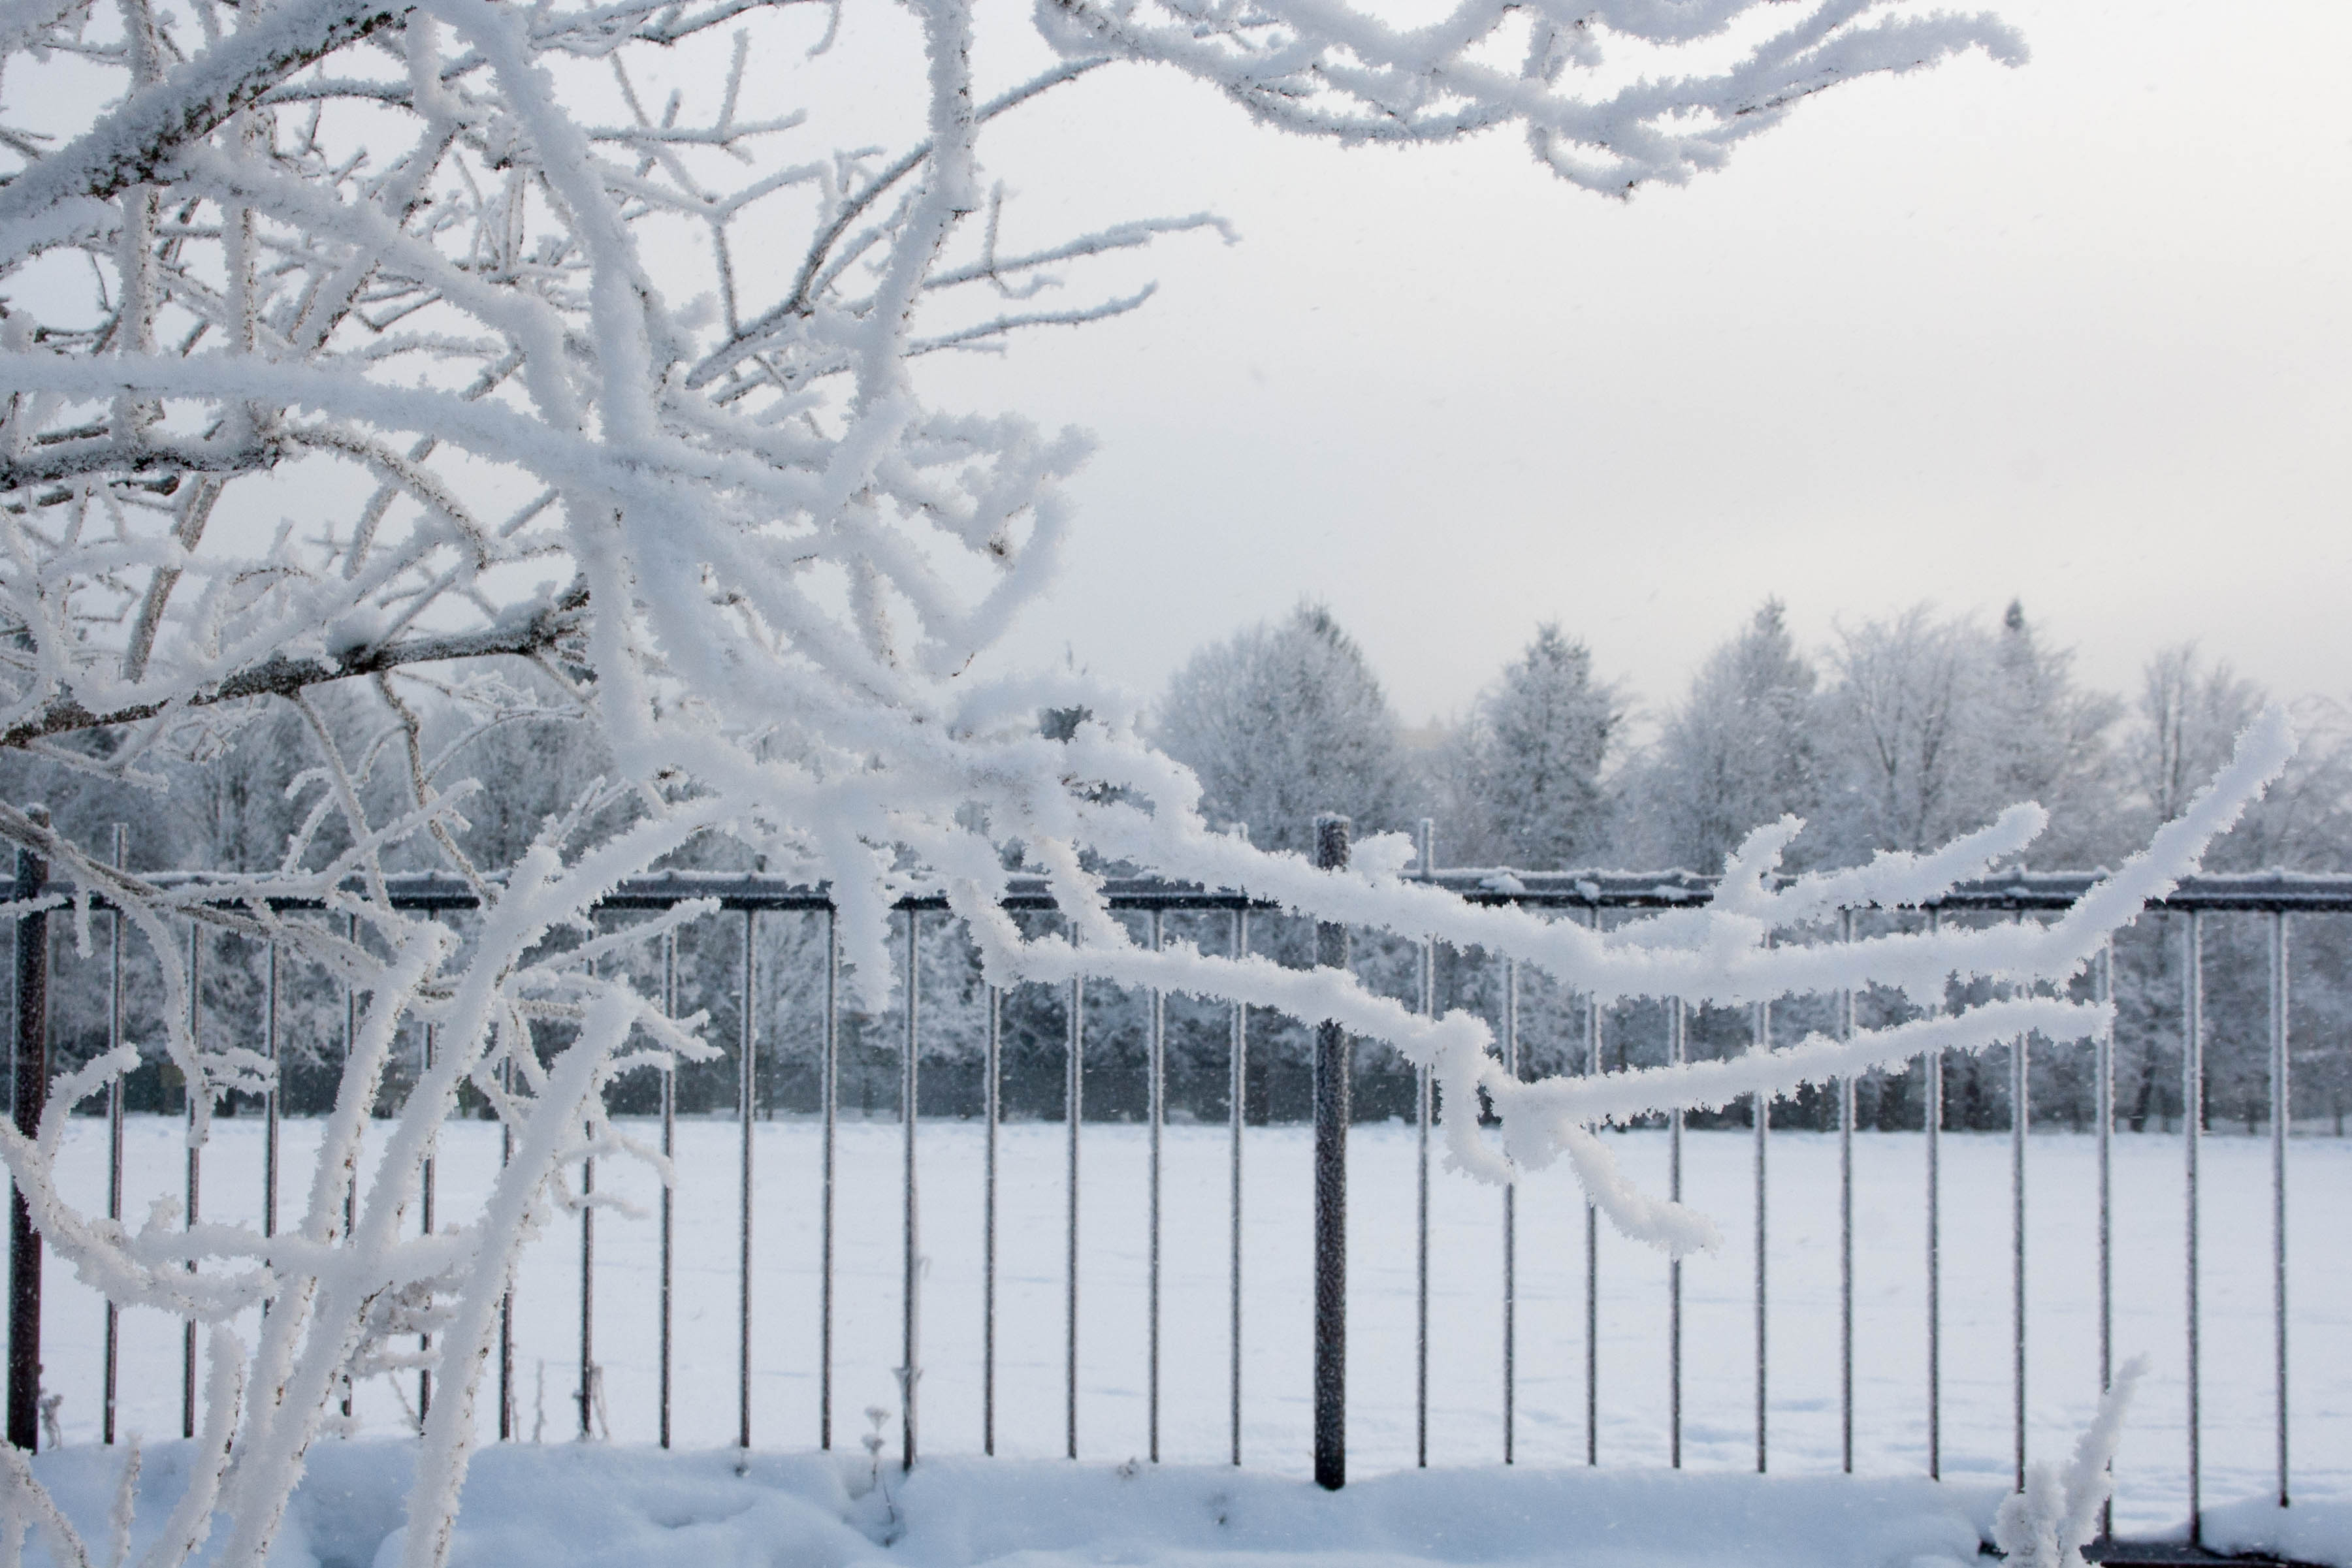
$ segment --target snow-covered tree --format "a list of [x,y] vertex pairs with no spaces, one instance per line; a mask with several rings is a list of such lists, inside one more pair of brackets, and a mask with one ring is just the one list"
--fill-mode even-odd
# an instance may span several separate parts
[[1633,862],[1714,872],[1754,829],[1787,814],[1811,815],[1818,788],[1816,674],[1788,632],[1782,601],[1768,598],[1744,630],[1709,654],[1684,703],[1668,716],[1652,749],[1628,779],[1624,792],[1629,820],[1622,841]]
[[2110,694],[2083,688],[2072,678],[2073,652],[2047,645],[2026,618],[2021,601],[2011,601],[1994,636],[1983,723],[1991,762],[1988,789],[1995,806],[2017,800],[2034,800],[2053,813],[2053,830],[2038,852],[2077,865],[2095,863],[2117,847],[2116,769],[2107,735],[2121,716],[2124,705]]
[[1302,604],[1278,624],[1260,624],[1196,653],[1172,678],[1154,716],[1152,737],[1163,753],[1190,768],[1201,783],[1201,811],[1213,825],[1246,825],[1252,841],[1266,848],[1304,852],[1311,847],[1314,817],[1324,810],[1348,814],[1363,832],[1406,828],[1414,803],[1394,713],[1361,650],[1324,605]]
[[2138,707],[2139,724],[2127,749],[2133,784],[2158,821],[2172,821],[2198,788],[2199,770],[2227,747],[2265,700],[2258,685],[2237,675],[2226,662],[2206,662],[2192,641],[2163,649],[2146,665]]
[[[147,1563],[184,1563],[218,1513],[214,1562],[258,1568],[342,1381],[430,1331],[437,1375],[409,1501],[406,1568],[445,1560],[500,1298],[518,1250],[590,1155],[628,1154],[604,1097],[614,1076],[712,1054],[696,1019],[670,1020],[618,961],[708,907],[580,936],[614,882],[715,837],[831,890],[854,989],[881,1004],[897,898],[943,891],[995,984],[1103,979],[1230,998],[1389,1040],[1437,1074],[1455,1160],[1494,1180],[1565,1155],[1612,1224],[1674,1251],[1709,1244],[1706,1220],[1620,1179],[1594,1124],[2040,1030],[2080,1036],[2099,1015],[2051,995],[1668,1072],[1513,1082],[1475,1017],[1420,1018],[1334,972],[1138,946],[1088,868],[1108,862],[1251,891],[1320,918],[1486,947],[1601,998],[1665,994],[1723,1003],[1866,983],[1937,990],[1952,971],[2057,980],[2186,869],[2282,762],[2284,720],[2258,725],[2213,792],[2158,830],[2148,853],[2052,927],[1948,933],[1937,943],[1767,944],[1855,900],[1913,901],[2031,841],[2031,811],[1934,855],[1775,888],[1773,832],[1735,855],[1716,904],[1600,934],[1400,880],[1406,845],[1372,838],[1343,874],[1213,831],[1193,775],[1140,742],[1110,696],[1076,675],[982,675],[974,664],[1051,580],[1085,437],[925,397],[919,361],[1136,308],[1142,293],[1038,299],[1093,256],[1216,225],[1208,215],[1145,218],[1085,234],[1033,234],[982,159],[992,127],[1067,82],[1143,61],[1210,83],[1265,126],[1341,141],[1435,142],[1507,128],[1570,183],[1613,195],[1721,166],[1733,146],[1843,79],[2021,46],[2000,23],[1866,0],[1610,0],[1570,8],[1476,0],[1409,28],[1339,1],[1054,0],[1032,17],[1049,59],[1025,78],[988,77],[979,12],[961,0],[910,0],[902,19],[788,0],[278,0],[274,5],[31,0],[0,18],[7,174],[0,196],[0,744],[131,779],[217,754],[215,729],[240,703],[289,706],[319,747],[299,822],[272,870],[210,892],[119,871],[15,806],[0,807],[0,837],[43,852],[65,884],[116,901],[165,982],[168,1051],[205,1108],[217,1091],[267,1081],[248,1040],[185,1029],[187,923],[280,946],[364,998],[313,1176],[275,1238],[152,1212],[125,1227],[80,1208],[51,1177],[71,1106],[135,1063],[110,1055],[66,1077],[32,1134],[0,1131],[0,1155],[48,1246],[114,1299],[205,1322],[213,1370],[183,1503]],[[506,673],[519,660],[592,717],[613,767],[502,869],[477,866],[458,837],[472,783],[436,768],[413,706],[418,667],[486,721],[545,700]],[[467,1085],[509,1126],[513,1153],[478,1210],[420,1239],[410,1209],[437,1129]],[[421,1020],[441,1040],[356,1194],[358,1138],[396,1046]],[[395,905],[383,878],[404,856],[471,880],[483,911],[465,927]],[[1025,932],[1000,904],[1016,841],[1061,904],[1053,931]],[[899,54],[896,77],[818,90],[847,33]],[[342,680],[372,698],[372,734],[342,736],[312,690]],[[1040,707],[1091,709],[1065,741],[1038,735]],[[1463,1111],[1485,1093],[1504,1121],[1498,1146]],[[252,1343],[232,1325],[267,1301]]]
[[1590,649],[1549,622],[1480,698],[1470,720],[1451,737],[1445,822],[1458,853],[1486,863],[1545,870],[1596,863],[1607,841],[1610,803],[1601,778],[1623,716],[1621,695],[1610,684],[1595,680]]
[[1980,634],[1962,622],[1940,618],[1921,604],[1890,619],[1842,629],[1830,654],[1834,681],[1825,701],[1825,731],[1837,775],[1831,800],[1838,858],[1849,862],[1879,850],[1921,852],[1980,822],[1987,763],[1977,719],[1987,693]]
[[2011,801],[2032,798],[2052,812],[2057,828],[2045,841],[2062,859],[2095,858],[2114,815],[2111,757],[2105,737],[2120,709],[2114,698],[2080,689],[2071,678],[2072,653],[2042,644],[2014,601],[1996,632],[1966,617],[1946,617],[1922,603],[1892,617],[1842,628],[1828,655],[1832,682],[1822,699],[1822,747],[1823,839],[1831,854],[1849,863],[1879,850],[1924,850],[1987,821]]

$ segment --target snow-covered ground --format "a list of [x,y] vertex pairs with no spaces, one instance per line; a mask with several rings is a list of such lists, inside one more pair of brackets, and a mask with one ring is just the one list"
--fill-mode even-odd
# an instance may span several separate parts
[[[1745,1132],[1690,1135],[1685,1194],[1723,1226],[1722,1250],[1685,1264],[1685,1464],[1733,1507],[1798,1528],[1811,1509],[1875,1510],[1879,1490],[1754,1487],[1751,1145]],[[1207,1497],[1286,1498],[1308,1461],[1309,1132],[1280,1126],[1247,1134],[1244,1479],[1213,1469],[1164,1481],[1172,1520],[1208,1515]],[[2205,1500],[2259,1498],[2274,1485],[2267,1144],[2221,1134],[2204,1143]],[[2116,1351],[2154,1363],[2118,1459],[2120,1531],[2177,1530],[2185,1511],[2180,1155],[2178,1137],[2117,1137]],[[1925,1474],[1924,1154],[1917,1134],[1857,1137],[1856,1470],[1888,1480]],[[2006,1483],[2011,1459],[2008,1142],[2003,1134],[1944,1139],[1944,1467],[1977,1500]],[[1770,1467],[1776,1476],[1832,1476],[1839,1467],[1836,1140],[1775,1133],[1770,1165]],[[1413,1133],[1408,1126],[1361,1126],[1351,1139],[1349,1465],[1363,1479],[1413,1463]],[[1111,1462],[1146,1454],[1146,1138],[1139,1126],[1088,1124],[1083,1131],[1079,1452]],[[1003,1130],[997,1454],[1045,1460],[1063,1453],[1064,1126],[1024,1123]],[[1227,1456],[1226,1133],[1217,1126],[1167,1131],[1162,1455],[1171,1465],[1218,1467]],[[2292,1145],[2294,1481],[2298,1500],[2352,1499],[2352,1355],[2346,1354],[2352,1143],[2319,1137]],[[783,1121],[757,1126],[752,1416],[755,1448],[791,1455],[817,1440],[817,1127]],[[2096,1400],[2094,1145],[2087,1136],[2036,1134],[2030,1150],[2031,1442],[2037,1457],[2059,1458]],[[919,1127],[923,1275],[921,1434],[926,1455],[974,1455],[981,1446],[981,1129],[944,1120]],[[1443,1170],[1434,1174],[1431,1463],[1489,1468],[1501,1458],[1500,1194]],[[681,1123],[675,1428],[681,1448],[716,1448],[735,1438],[737,1128],[730,1123]],[[1564,1170],[1530,1176],[1518,1198],[1518,1464],[1579,1471],[1584,1463],[1583,1208]],[[842,1125],[835,1445],[855,1455],[868,1407],[898,1408],[900,1129],[893,1123]],[[1665,1264],[1604,1231],[1601,1246],[1599,1454],[1607,1470],[1666,1463]],[[649,1172],[606,1160],[597,1186],[643,1202],[648,1217],[597,1216],[593,1342],[615,1444],[650,1443],[656,1432],[656,1237]],[[533,1244],[517,1290],[517,1401],[523,1437],[571,1438],[580,1352],[580,1228],[566,1218]],[[1380,1553],[1414,1508],[1525,1517],[1538,1496],[1649,1518],[1655,1478],[1397,1478],[1332,1516],[1334,1552]],[[90,1293],[53,1268],[45,1304],[46,1366],[69,1444],[98,1435],[100,1315]],[[180,1324],[137,1311],[123,1322],[122,1425],[155,1439],[180,1430]],[[961,1518],[983,1488],[1094,1488],[1085,1507],[1117,1508],[1107,1472],[946,1466],[918,1475]],[[204,1161],[207,1218],[257,1212],[259,1124],[220,1122]],[[461,1219],[498,1163],[496,1129],[459,1123],[446,1133],[437,1166],[441,1215]],[[836,1484],[814,1469],[764,1458],[748,1479],[700,1460],[674,1472],[695,1497],[758,1483],[789,1513]],[[130,1212],[180,1185],[179,1124],[140,1117],[130,1127]],[[64,1168],[85,1201],[102,1197],[103,1127],[78,1123]],[[565,1458],[583,1488],[655,1486],[638,1458]],[[1612,1141],[1635,1175],[1663,1184],[1664,1135],[1635,1132]],[[285,1127],[287,1215],[304,1190],[315,1126]],[[401,1402],[385,1383],[361,1391],[366,1430],[397,1432]],[[1483,1562],[1520,1556],[1541,1532],[1484,1535],[1459,1550]],[[499,1529],[488,1504],[509,1459],[492,1455],[469,1507],[481,1532]],[[1904,1516],[1919,1529],[1968,1502],[1920,1502]],[[1180,1531],[1153,1548],[1177,1556],[1206,1547]],[[1279,1526],[1318,1539],[1307,1513]]]
[[[1603,1568],[1939,1568],[1972,1563],[1995,1501],[1990,1488],[1934,1487],[1923,1481],[1569,1471],[1436,1470],[1377,1478],[1327,1495],[1307,1481],[1209,1468],[950,1459],[926,1462],[910,1478],[840,1457],[693,1455],[573,1446],[489,1450],[476,1461],[453,1545],[451,1568],[832,1568],[888,1563],[900,1568],[1096,1568],[1097,1564],[1331,1568],[1531,1563]],[[327,1445],[316,1456],[272,1562],[285,1568],[396,1568],[400,1496],[410,1448],[365,1441]],[[43,1457],[38,1468],[100,1542],[118,1467],[103,1449]],[[152,1453],[133,1547],[142,1548],[181,1485],[185,1444]]]

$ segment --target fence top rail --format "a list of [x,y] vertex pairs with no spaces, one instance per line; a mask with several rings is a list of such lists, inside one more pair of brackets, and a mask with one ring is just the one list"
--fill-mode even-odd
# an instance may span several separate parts
[[[1712,900],[1717,878],[1686,872],[1531,872],[1500,868],[1441,868],[1431,875],[1405,873],[1475,904],[1562,909],[1652,910],[1702,906]],[[609,911],[658,911],[691,900],[710,899],[725,909],[814,913],[832,908],[828,885],[752,872],[678,871],[623,880],[597,906]],[[2352,874],[2269,872],[2192,875],[2153,908],[2164,912],[2352,912]],[[1945,912],[2061,911],[2070,906],[2103,872],[2018,872],[1960,883],[1931,905]],[[1109,878],[1102,884],[1113,909],[1135,911],[1279,911],[1280,904],[1239,891],[1157,878]],[[284,883],[270,873],[155,873],[145,879],[159,890],[227,907],[262,899],[278,912],[323,909],[323,897],[260,894],[257,889]],[[395,873],[384,879],[394,907],[414,911],[460,911],[478,906],[472,885],[451,873]],[[1014,876],[1008,881],[1003,906],[1019,912],[1050,913],[1059,907],[1045,878]],[[927,912],[948,909],[943,894],[904,895],[895,907]],[[72,886],[53,881],[41,891],[53,898],[69,897]],[[353,900],[364,895],[356,881],[345,888]]]

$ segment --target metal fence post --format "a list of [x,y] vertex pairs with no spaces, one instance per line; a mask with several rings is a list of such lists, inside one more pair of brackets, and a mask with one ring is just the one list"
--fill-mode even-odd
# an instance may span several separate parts
[[[1428,1457],[1430,1230],[1430,1159],[1434,1105],[1433,1072],[1427,1063],[1416,1067],[1416,1323],[1415,1359],[1416,1465],[1426,1469]],[[1428,1019],[1436,1018],[1435,943],[1426,938],[1420,945],[1418,958],[1420,1014]],[[1420,874],[1424,881],[1434,878],[1433,819],[1423,818],[1419,824]]]
[[[1162,1148],[1165,1114],[1165,1019],[1164,991],[1154,987],[1149,996],[1148,1084],[1149,1155],[1149,1242],[1147,1418],[1149,1458],[1156,1465],[1160,1459],[1162,1256]],[[1155,954],[1164,949],[1163,913],[1155,907],[1150,915],[1150,941]]]
[[907,954],[905,1031],[900,1102],[903,1139],[902,1211],[902,1364],[898,1370],[901,1399],[902,1470],[912,1470],[918,1449],[918,1384],[919,1376],[919,1276],[920,1270],[917,1148],[919,1100],[919,911],[910,904],[907,910]]
[[[42,1273],[42,1248],[21,1188],[12,1192],[8,1405],[8,1442],[28,1452],[37,1449],[39,1383],[41,1365],[40,1314]],[[35,1137],[46,1103],[47,1086],[47,1037],[48,919],[45,911],[19,915],[16,934],[16,1020],[14,1083],[14,1122],[19,1134]],[[21,902],[37,897],[48,876],[47,858],[29,849],[18,849],[14,897]],[[36,807],[28,813],[37,824],[47,825],[47,811]]]
[[[1940,1139],[1944,1118],[1943,1055],[1940,1047],[1923,1051],[1924,1100],[1923,1126],[1926,1158],[1926,1197],[1927,1427],[1928,1475],[1931,1479],[1941,1479],[1941,1368]],[[1940,912],[1933,906],[1927,911],[1927,930],[1931,937],[1939,930]]]
[[[270,1071],[263,1096],[264,1124],[262,1234],[270,1239],[277,1234],[279,1180],[279,1145],[281,1103],[278,1082],[280,1071],[279,1004],[280,953],[274,938],[266,944],[266,964],[264,1051]],[[429,1217],[432,1206],[431,1163],[427,1156],[425,1211]],[[431,1034],[428,1027],[426,1066],[431,1067]]]
[[[1346,1261],[1345,1253],[1346,1142],[1350,1104],[1350,1051],[1348,1033],[1337,1020],[1324,1019],[1317,1027],[1313,1092],[1315,1121],[1315,1313],[1313,1374],[1315,1480],[1326,1490],[1339,1490],[1345,1482],[1345,1402]],[[1320,869],[1342,869],[1349,861],[1350,820],[1344,815],[1323,814],[1315,823],[1315,862]],[[1345,968],[1349,961],[1349,933],[1343,925],[1320,921],[1317,927],[1317,964],[1322,967]]]
[[2290,1506],[2288,1312],[2288,1274],[2286,1217],[2287,1149],[2292,1120],[2289,1035],[2290,979],[2287,916],[2283,910],[2271,913],[2270,1089],[2272,1176],[2277,1495],[2281,1509]]
[[[202,1146],[196,1138],[199,1098],[205,1092],[200,1045],[203,925],[192,918],[189,930],[188,975],[188,1032],[198,1071],[184,1083],[184,1102],[189,1133],[185,1155],[185,1183],[184,1228],[193,1231],[200,1218]],[[182,1393],[183,1438],[193,1438],[195,1431],[197,1338],[195,1316],[191,1312],[183,1322]],[[184,1266],[189,1273],[198,1271],[193,1251]],[[350,1230],[351,1202],[347,1197],[346,1230]]]
[[[121,1218],[124,1152],[123,1075],[118,1071],[109,1080],[108,1099],[109,1141],[109,1218],[119,1222]],[[110,1295],[105,1307],[102,1409],[102,1441],[110,1446],[116,1442],[120,1344],[119,1306]],[[123,914],[118,905],[110,919],[110,946],[108,1047],[110,1054],[120,1050],[123,1040]],[[127,862],[127,826],[117,822],[112,829],[112,863],[121,870]]]
[[[513,1373],[514,1369],[513,1314],[514,1301],[513,1271],[509,1270],[499,1302],[499,1440],[512,1440],[517,1428]],[[514,1051],[530,1047],[527,1031],[520,1040],[509,1041],[499,1063],[499,1082],[504,1097],[511,1106],[514,1082]],[[504,1107],[500,1116],[500,1171],[512,1162],[513,1126]],[[346,1418],[352,1415],[352,1385],[346,1376],[341,1409]],[[345,1235],[348,1239],[352,1228],[349,1212],[352,1183],[346,1183]],[[347,1028],[345,1038],[345,1060],[348,1064],[353,1031]],[[347,1010],[356,1006],[347,988]]]
[[[2012,1249],[2012,1376],[2014,1485],[2021,1493],[2026,1485],[2028,1456],[2027,1385],[2028,1372],[2027,1288],[2027,1152],[2031,1116],[2030,1073],[2030,1034],[2019,1034],[2012,1045],[2011,1061],[2011,1231]],[[2021,907],[2013,912],[2012,924],[2022,925],[2025,914]]]
[[[1589,1197],[1584,1206],[1585,1410],[1586,1461],[1589,1467],[1598,1464],[1598,1208]],[[1596,1077],[1601,1070],[1602,1056],[1601,1007],[1598,995],[1587,993],[1584,1011],[1585,1073]],[[1601,926],[1601,909],[1596,899],[1589,908],[1589,926],[1598,936]]]
[[835,1267],[835,1197],[837,1165],[840,949],[837,910],[829,904],[825,911],[824,1009],[822,1038],[821,1086],[822,1134],[820,1209],[819,1448],[830,1451],[832,1433]]
[[[593,1328],[595,1158],[592,1153],[582,1160],[579,1263],[580,1301],[578,1322],[579,1380],[577,1396],[580,1438],[584,1441],[593,1437],[594,1391],[596,1377]],[[593,1136],[593,1123],[583,1123],[583,1132]]]
[[[2111,1012],[2095,1040],[2098,1210],[2099,1385],[2103,1396],[2112,1385],[2113,1322],[2113,1223],[2112,1140],[2115,1113],[2115,1019]],[[2096,1001],[2112,1008],[2114,948],[2112,939],[2103,944],[2096,970]],[[2100,1537],[2105,1540],[2113,1536],[2113,1488],[2101,1505]]]
[[[1669,1258],[1669,1468],[1681,1469],[1683,1452],[1683,1344],[1684,1313],[1682,1262],[1679,1253]],[[1683,1198],[1684,1114],[1679,1105],[1669,1113],[1669,1198],[1679,1205]],[[1668,999],[1668,1059],[1671,1069],[1683,1066],[1685,1054],[1685,1022],[1684,999],[1678,996]]]
[[741,946],[741,989],[739,1018],[738,1115],[740,1135],[738,1301],[738,1448],[747,1451],[751,1446],[753,1184],[753,1111],[757,1087],[755,1012],[757,908],[746,906]]
[[[432,1235],[436,1229],[436,1173],[434,1151],[437,1145],[437,1135],[426,1143],[420,1180],[420,1235]],[[264,1235],[275,1233],[276,1176],[275,1122],[269,1131]],[[417,1419],[420,1435],[430,1414],[433,1385],[431,1364],[419,1364]],[[429,1077],[436,1065],[436,1026],[427,1022],[423,1029],[422,1054],[423,1076]],[[271,1023],[270,1058],[274,1070],[277,1060],[275,1020],[277,955],[274,942],[269,949]],[[429,1354],[434,1346],[431,1333],[419,1334],[419,1354]],[[586,1289],[588,1260],[583,1252],[583,1292]],[[274,1118],[274,1098],[270,1105]]]
[[[1838,1079],[1840,1228],[1840,1332],[1842,1471],[1850,1475],[1853,1471],[1854,1393],[1854,1298],[1853,1155],[1856,1109],[1855,1080],[1850,1071]],[[1855,1029],[1855,994],[1848,988],[1838,993],[1837,1026],[1840,1041],[1851,1041]],[[1853,911],[1846,909],[1840,911],[1840,942],[1851,944],[1853,937]]]
[[[665,1450],[672,1446],[672,1427],[675,1270],[675,1163],[666,1174],[659,1199],[657,1442]],[[674,1056],[662,1067],[660,1080],[661,1148],[665,1161],[676,1161],[676,1060]],[[664,1018],[677,1018],[677,933],[674,927],[664,935],[662,951],[662,1006]]]
[[2184,1047],[2182,1056],[2182,1105],[2185,1206],[2186,1414],[2189,1522],[2189,1544],[2201,1547],[2201,1482],[2199,1162],[2203,1107],[2203,1024],[2201,915],[2193,909],[2188,915],[2184,986]]
[[[1754,1228],[1753,1311],[1755,1461],[1758,1474],[1767,1473],[1769,1453],[1768,1160],[1771,1096],[1760,1091],[1751,1095]],[[1770,1050],[1770,1003],[1761,1000],[1753,1007],[1751,1050],[1759,1055]]]
[[[1243,1458],[1242,1402],[1244,1326],[1243,1305],[1244,1138],[1247,1067],[1247,1007],[1237,1000],[1231,1004],[1229,1055],[1229,1377],[1231,1462],[1238,1468]],[[1244,904],[1231,913],[1229,945],[1234,958],[1246,958],[1248,950],[1247,910]]]
[[984,1069],[984,1105],[985,1124],[983,1194],[982,1341],[982,1448],[984,1455],[995,1455],[996,1313],[999,1160],[1002,1078],[1002,991],[992,984],[986,989],[987,1020]]
[[[1502,1195],[1502,1310],[1503,1463],[1515,1464],[1516,1409],[1517,1279],[1516,1170],[1512,1180],[1506,1185]],[[1517,1034],[1518,970],[1517,959],[1506,959],[1502,1021],[1504,1069],[1514,1082],[1519,1077],[1519,1050]]]
[[1084,977],[1076,976],[1070,980],[1066,1023],[1065,1108],[1066,1125],[1066,1208],[1065,1307],[1066,1454],[1074,1461],[1078,1456],[1078,1397],[1080,1141],[1083,1113]]

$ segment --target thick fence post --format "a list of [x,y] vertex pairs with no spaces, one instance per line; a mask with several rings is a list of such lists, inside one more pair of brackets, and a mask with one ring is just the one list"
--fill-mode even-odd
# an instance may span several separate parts
[[[27,1453],[37,1449],[40,1370],[41,1246],[21,1188],[12,1192],[8,1365],[8,1442]],[[48,919],[45,912],[18,916],[16,950],[16,1006],[13,1117],[17,1133],[28,1139],[35,1135],[46,1104],[47,1083],[47,1040]],[[17,854],[15,896],[20,902],[37,897],[48,876],[46,857],[21,847]],[[28,815],[45,826],[47,813],[36,807]]]
[[[1350,1111],[1350,1042],[1341,1024],[1328,1019],[1318,1025],[1313,1093],[1315,1119],[1315,1321],[1313,1369],[1315,1479],[1326,1490],[1339,1489],[1345,1481],[1346,1218],[1346,1141]],[[1319,868],[1337,869],[1349,863],[1350,821],[1346,816],[1325,814],[1316,819],[1315,862]],[[1349,934],[1344,925],[1319,922],[1316,930],[1318,967],[1344,968],[1349,963]]]

